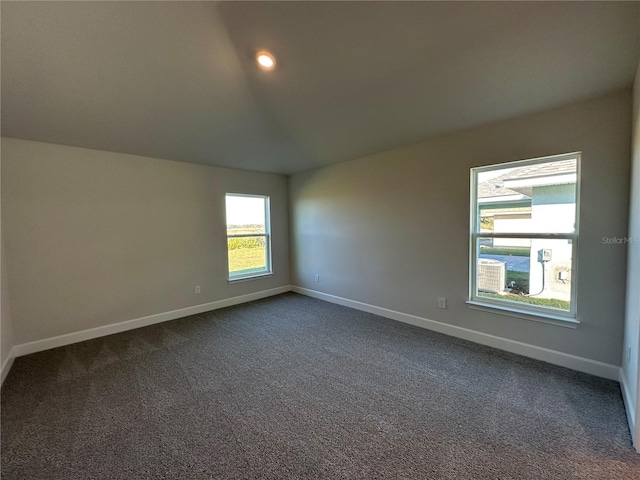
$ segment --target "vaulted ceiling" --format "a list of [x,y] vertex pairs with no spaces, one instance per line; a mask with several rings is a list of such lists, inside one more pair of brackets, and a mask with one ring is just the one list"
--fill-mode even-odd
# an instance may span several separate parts
[[[401,146],[433,136],[576,101],[631,85],[640,54],[640,5],[636,2],[141,2],[2,2],[1,89],[2,136],[7,136],[196,163],[289,174]],[[253,58],[257,49],[270,49],[279,60],[275,72],[259,71]]]

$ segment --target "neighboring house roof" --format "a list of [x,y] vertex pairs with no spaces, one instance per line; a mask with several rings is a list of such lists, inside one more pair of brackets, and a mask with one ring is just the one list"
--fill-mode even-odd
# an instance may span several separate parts
[[541,179],[544,177],[550,177],[546,184],[558,184],[567,183],[568,175],[576,174],[577,163],[576,159],[568,159],[563,161],[549,162],[510,169],[505,173],[480,183],[477,188],[478,198],[485,199],[494,198],[495,201],[506,201],[510,199],[522,199],[526,196],[521,192],[508,188],[509,183],[515,183],[514,180],[537,179]]

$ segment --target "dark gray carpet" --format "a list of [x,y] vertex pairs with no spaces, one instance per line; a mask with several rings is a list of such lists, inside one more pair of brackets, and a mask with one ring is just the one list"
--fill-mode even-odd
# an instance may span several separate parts
[[309,478],[346,479],[640,479],[640,456],[633,452],[618,384],[423,330],[390,320],[294,294],[280,296],[18,358],[2,389],[2,479],[301,479]]

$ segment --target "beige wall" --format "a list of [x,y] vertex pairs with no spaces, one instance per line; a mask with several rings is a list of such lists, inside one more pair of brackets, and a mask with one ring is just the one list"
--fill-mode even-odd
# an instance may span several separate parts
[[[15,345],[277,287],[289,284],[287,181],[285,176],[246,172],[58,145],[2,138],[2,217]],[[274,276],[228,285],[227,274],[224,195],[227,191],[271,195]],[[202,294],[194,295],[194,285],[201,285]]]
[[[629,179],[631,94],[628,89],[601,98],[429,140],[422,143],[290,177],[290,227],[292,234],[292,284],[346,298],[620,366],[623,328],[626,247],[602,244],[602,236],[625,236],[627,231]],[[469,173],[471,167],[568,152],[582,151],[581,237],[578,248],[578,312],[581,323],[576,330],[470,309],[465,303],[468,293]],[[450,307],[444,311],[437,308],[437,297],[448,297]],[[314,274],[320,274],[320,283],[315,283]]]
[[[11,311],[9,299],[7,278],[6,273],[6,264],[4,252],[2,254],[0,261],[1,274],[0,285],[1,292],[0,303],[0,365],[4,366],[11,352],[11,350],[14,344],[13,329],[11,317]],[[1,248],[4,251],[4,247]]]
[[6,263],[4,253],[0,260],[1,268],[1,272],[0,287],[1,291],[0,304],[0,365],[4,366],[11,352],[11,350],[14,344],[13,333],[13,329],[11,317],[11,312],[9,300],[7,279],[6,274]]
[[[6,274],[6,258],[4,252],[5,248],[3,239],[4,233],[0,224],[0,366],[4,366],[11,352],[13,345],[13,332],[8,291],[8,286]],[[1,163],[0,165],[0,173],[1,171]],[[2,204],[0,198],[0,205]]]
[[633,95],[632,167],[629,224],[628,238],[631,240],[628,245],[627,272],[627,290],[625,328],[623,347],[622,373],[627,391],[627,398],[630,403],[629,410],[635,411],[635,416],[630,412],[636,423],[634,434],[637,448],[640,452],[640,435],[638,421],[638,412],[639,408],[638,399],[640,385],[638,381],[640,359],[639,354],[640,330],[640,65],[636,77]]

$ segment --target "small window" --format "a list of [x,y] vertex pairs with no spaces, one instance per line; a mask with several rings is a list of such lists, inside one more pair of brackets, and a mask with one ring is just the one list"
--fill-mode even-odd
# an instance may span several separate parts
[[228,256],[228,264],[229,280],[246,279],[272,273],[271,264],[270,215],[270,204],[268,196],[237,194],[226,194],[226,213]]
[[470,302],[486,306],[560,319],[572,320],[576,319],[576,249],[578,238],[578,210],[580,153],[573,153],[471,169]]

